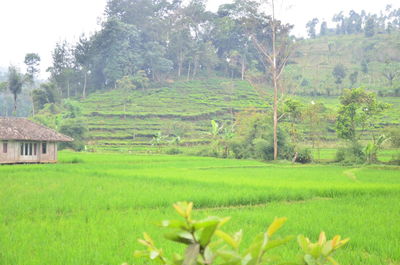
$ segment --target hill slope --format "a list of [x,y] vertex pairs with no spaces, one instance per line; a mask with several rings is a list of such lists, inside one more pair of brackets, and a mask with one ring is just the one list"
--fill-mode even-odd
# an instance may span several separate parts
[[[270,108],[272,102],[271,91],[268,87],[255,88],[246,81],[215,78],[205,80],[183,81],[171,81],[159,87],[153,87],[142,90],[123,91],[119,89],[94,93],[79,103],[89,126],[89,145],[98,150],[147,150],[154,136],[160,132],[164,135],[180,136],[184,145],[196,145],[210,142],[210,120],[214,119],[222,124],[232,120],[234,113],[250,108],[265,110]],[[393,33],[366,38],[362,35],[334,36],[301,41],[298,45],[291,61],[286,70],[283,83],[286,93],[307,103],[318,101],[325,103],[334,113],[339,103],[338,97],[343,88],[360,86],[387,96],[380,99],[393,105],[381,118],[380,124],[374,131],[387,126],[400,125],[400,97],[387,97],[400,89],[400,77],[394,79],[390,86],[383,74],[388,64],[395,69],[400,69],[400,34]],[[332,72],[337,63],[345,66],[346,76],[341,84],[336,84]],[[326,139],[337,140],[332,129],[326,132]],[[352,86],[348,77],[353,72],[358,72],[356,80]]]

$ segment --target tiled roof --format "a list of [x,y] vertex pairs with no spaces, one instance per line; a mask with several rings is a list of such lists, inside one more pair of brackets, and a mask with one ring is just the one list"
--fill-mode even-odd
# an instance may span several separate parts
[[0,140],[19,140],[42,141],[67,142],[74,141],[71,137],[61,134],[52,129],[48,128],[44,126],[31,121],[25,118],[20,118],[0,117]]

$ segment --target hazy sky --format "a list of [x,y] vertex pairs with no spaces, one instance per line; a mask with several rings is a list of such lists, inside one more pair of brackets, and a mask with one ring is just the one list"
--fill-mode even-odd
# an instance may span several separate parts
[[[0,0],[0,32],[1,36],[0,47],[0,67],[6,67],[11,64],[23,67],[24,54],[31,52],[39,53],[42,59],[42,76],[46,76],[45,69],[51,65],[51,54],[56,42],[63,40],[74,41],[83,33],[89,33],[94,31],[99,27],[98,22],[104,11],[106,0]],[[348,11],[352,9],[359,11],[363,9],[369,12],[377,12],[384,9],[388,3],[398,8],[400,4],[398,0],[376,1],[354,0],[285,0],[284,8],[277,6],[281,10],[279,19],[295,24],[294,33],[299,36],[305,36],[305,25],[307,21],[314,17],[325,19],[329,22],[333,15],[341,10]],[[230,2],[229,0],[209,0],[208,9],[215,11],[220,4]]]

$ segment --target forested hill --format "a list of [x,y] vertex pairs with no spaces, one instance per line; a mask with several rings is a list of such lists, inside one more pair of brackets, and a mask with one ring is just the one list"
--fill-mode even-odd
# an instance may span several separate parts
[[[247,110],[266,111],[272,106],[272,91],[267,84],[250,82],[239,78],[223,78],[211,73],[208,78],[200,78],[188,81],[184,78],[151,84],[145,88],[138,88],[121,83],[119,87],[91,93],[86,99],[80,99],[71,103],[80,113],[89,130],[87,137],[89,145],[96,150],[147,150],[154,142],[154,138],[161,137],[164,144],[174,141],[175,136],[180,136],[180,144],[191,146],[210,142],[211,119],[217,120],[221,124],[230,124],[238,112]],[[366,39],[363,34],[346,36],[327,36],[314,39],[304,40],[298,43],[291,63],[287,66],[283,80],[284,98],[296,98],[307,105],[312,101],[324,103],[330,113],[335,114],[339,104],[338,96],[344,88],[363,87],[378,92],[380,100],[393,105],[381,118],[378,130],[400,124],[400,98],[398,92],[400,85],[398,77],[394,78],[391,85],[385,75],[386,67],[395,65],[398,70],[400,34],[382,34]],[[326,129],[324,138],[327,142],[336,140],[333,115]],[[47,108],[36,118],[56,128],[57,121],[49,121],[51,109]],[[344,76],[339,85],[333,73],[336,65],[343,65]],[[393,61],[389,64],[383,59],[385,55],[384,51],[388,51]],[[257,75],[252,76],[250,72],[246,79],[256,79]],[[75,108],[67,107],[63,114]],[[356,77],[349,78],[353,73],[357,73]]]

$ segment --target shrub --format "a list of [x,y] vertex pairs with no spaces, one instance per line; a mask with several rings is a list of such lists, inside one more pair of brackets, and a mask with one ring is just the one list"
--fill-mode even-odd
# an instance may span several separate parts
[[340,162],[344,164],[357,164],[364,163],[366,159],[366,157],[363,151],[363,147],[359,144],[358,143],[354,143],[349,147],[343,148],[339,148],[336,153],[336,157],[335,162]]
[[[267,115],[260,113],[248,111],[248,112],[239,113],[237,118],[236,135],[230,142],[229,147],[235,158],[251,158],[263,160],[273,160],[273,155],[274,151],[273,144],[273,130],[271,126],[271,121]],[[278,129],[278,158],[291,160],[294,155],[294,149],[290,144],[288,140],[287,133],[281,128]]]
[[399,148],[400,146],[400,128],[390,128],[387,130],[387,134],[390,139],[391,146],[394,148]]
[[310,150],[306,148],[307,149],[300,149],[298,152],[297,157],[295,162],[302,163],[302,164],[311,163],[313,159],[312,156],[312,154]]
[[349,239],[341,240],[340,236],[336,236],[331,240],[327,240],[324,232],[320,233],[318,242],[313,243],[307,238],[302,235],[297,236],[298,243],[303,253],[299,256],[299,260],[291,261],[284,261],[276,256],[276,251],[271,253],[271,250],[286,244],[294,238],[291,236],[279,237],[274,234],[283,226],[287,219],[285,218],[276,218],[266,230],[255,237],[250,245],[244,250],[240,245],[242,240],[243,234],[242,230],[232,235],[225,232],[220,228],[229,221],[229,218],[210,217],[200,220],[196,220],[192,218],[192,213],[193,203],[179,202],[174,205],[175,210],[184,220],[163,220],[159,226],[169,229],[169,233],[165,234],[165,238],[171,241],[185,245],[186,249],[183,255],[175,254],[170,257],[166,256],[161,248],[157,247],[153,239],[146,233],[144,233],[144,238],[138,240],[140,244],[144,245],[147,250],[135,251],[135,257],[143,257],[155,262],[167,265],[203,265],[220,264],[243,265],[280,264],[335,265],[339,264],[331,257],[335,251],[347,243]]
[[166,151],[166,154],[171,155],[175,155],[180,154],[183,152],[178,148],[174,147],[169,149]]
[[82,119],[76,118],[74,119],[65,119],[60,127],[60,132],[73,138],[74,138],[74,141],[69,143],[60,143],[59,148],[60,146],[60,149],[70,148],[76,151],[80,151],[84,150],[85,146],[85,141],[84,141],[87,131],[87,129],[86,125]]

